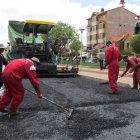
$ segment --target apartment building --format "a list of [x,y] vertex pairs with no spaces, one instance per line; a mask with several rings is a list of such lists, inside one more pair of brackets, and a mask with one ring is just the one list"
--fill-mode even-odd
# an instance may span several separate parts
[[[93,12],[90,18],[86,19],[88,20],[87,33],[87,49],[91,50],[96,43],[101,43],[106,44],[107,41],[111,39],[109,38],[112,36],[121,36],[127,32],[132,32],[134,31],[134,27],[137,20],[137,18],[136,20],[137,15],[128,10],[124,8],[124,5],[121,6],[107,11],[104,11],[103,7],[100,12]],[[124,48],[123,46],[122,48]]]

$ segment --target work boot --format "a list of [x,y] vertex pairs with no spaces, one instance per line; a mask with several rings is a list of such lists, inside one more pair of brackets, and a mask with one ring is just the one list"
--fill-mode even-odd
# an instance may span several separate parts
[[5,113],[9,112],[8,111],[7,109],[0,109],[0,112]]
[[109,92],[109,94],[112,94],[117,95],[119,93],[117,92],[111,92],[113,91]]
[[18,110],[14,111],[10,109],[9,111],[9,115],[14,116],[18,115],[19,113],[19,111]]
[[137,87],[133,87],[130,89],[139,89]]

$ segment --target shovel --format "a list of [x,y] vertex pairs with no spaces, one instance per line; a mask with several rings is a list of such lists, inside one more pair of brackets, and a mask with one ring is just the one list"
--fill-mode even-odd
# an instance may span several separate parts
[[[41,97],[44,99],[55,105],[60,108],[66,111],[68,116],[70,117],[72,115],[73,111],[73,109],[69,109],[62,106],[52,101],[45,97]],[[34,94],[36,94],[36,93],[26,88],[23,88],[26,90]]]

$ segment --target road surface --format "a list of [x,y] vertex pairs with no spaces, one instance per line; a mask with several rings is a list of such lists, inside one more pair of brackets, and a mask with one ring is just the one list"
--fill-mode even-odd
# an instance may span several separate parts
[[[75,78],[39,78],[40,85],[43,96],[44,96],[68,108],[74,108],[74,112],[69,119],[66,112],[55,106],[43,99],[40,99],[35,95],[26,91],[24,99],[22,103],[19,107],[20,115],[10,118],[6,115],[0,114],[0,140],[44,140],[42,139],[49,140],[123,140],[135,140],[140,139],[140,94],[139,90],[136,90],[119,86],[119,95],[112,95],[108,94],[110,88],[108,84],[101,84],[102,81],[96,81],[91,78],[81,77],[77,77]],[[23,80],[24,87],[34,91],[28,79]]]

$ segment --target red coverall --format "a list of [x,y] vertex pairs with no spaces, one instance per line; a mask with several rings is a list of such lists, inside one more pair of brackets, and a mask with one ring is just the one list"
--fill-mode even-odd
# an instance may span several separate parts
[[118,92],[117,82],[119,71],[119,62],[121,59],[121,55],[118,48],[112,44],[108,47],[106,57],[106,63],[109,64],[109,68],[108,75],[110,86],[112,90],[112,92]]
[[28,77],[30,81],[35,89],[38,95],[42,94],[41,93],[39,86],[39,84],[36,75],[36,71],[32,61],[28,59],[15,59],[7,65],[3,72],[2,77],[6,90],[5,90],[3,95],[0,101],[0,109],[5,109],[11,101],[10,109],[14,111],[16,111],[18,106],[22,101],[24,96],[24,88],[22,83],[22,79],[26,77]]
[[133,82],[134,86],[133,87],[137,89],[138,89],[138,83],[140,87],[140,63],[138,63],[135,68],[134,73],[135,77],[134,75],[134,81],[136,82]]
[[[138,83],[136,75],[135,67],[136,67],[139,62],[140,64],[140,59],[137,58],[133,56],[132,57],[128,57],[127,60],[127,65],[125,71],[122,73],[125,74],[129,69],[130,68],[131,68],[130,72],[133,72],[134,70],[133,77],[133,86],[134,88],[138,88]],[[137,67],[137,71],[138,73],[138,69]]]

